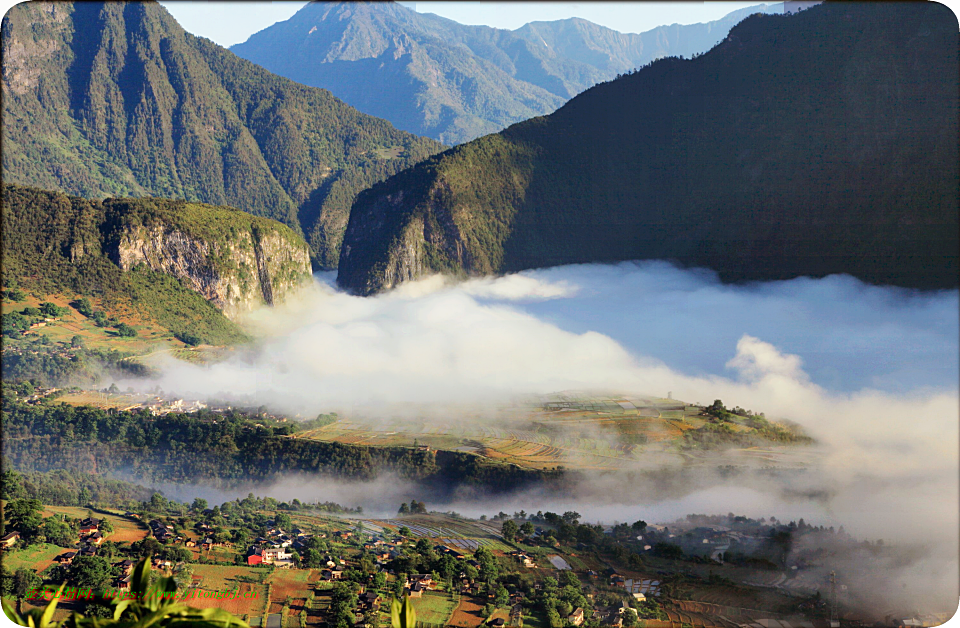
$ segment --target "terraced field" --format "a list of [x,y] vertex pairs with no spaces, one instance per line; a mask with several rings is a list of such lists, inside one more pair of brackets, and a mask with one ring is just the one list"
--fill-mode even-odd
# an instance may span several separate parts
[[[561,466],[572,469],[610,470],[623,468],[625,463],[656,465],[696,461],[697,453],[678,449],[686,431],[703,429],[709,423],[700,408],[672,399],[637,397],[605,397],[564,393],[529,399],[499,411],[496,418],[469,415],[453,416],[449,419],[368,421],[360,417],[345,418],[324,427],[299,433],[294,437],[367,446],[426,446],[434,449],[470,452],[490,459],[532,468],[549,469]],[[784,447],[772,447],[765,449],[750,448],[741,451],[738,463],[764,465],[776,462]],[[733,432],[750,432],[754,429],[739,422],[727,422]]]
[[393,535],[401,527],[406,526],[414,537],[431,539],[432,541],[470,552],[474,551],[482,546],[492,550],[509,551],[510,547],[503,543],[499,527],[479,521],[463,520],[444,515],[431,514],[407,516],[395,519],[371,520],[362,520],[365,529],[379,528]]

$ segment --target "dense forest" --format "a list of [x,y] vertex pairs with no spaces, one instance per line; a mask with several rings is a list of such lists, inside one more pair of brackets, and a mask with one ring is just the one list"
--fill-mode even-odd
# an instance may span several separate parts
[[488,463],[471,454],[396,447],[364,447],[288,437],[297,430],[295,424],[269,424],[238,412],[220,413],[205,410],[194,414],[169,414],[155,417],[146,411],[121,412],[63,405],[27,405],[7,396],[3,403],[3,457],[7,467],[25,473],[63,469],[75,473],[108,473],[120,470],[135,477],[162,482],[187,483],[202,482],[226,486],[243,482],[271,481],[296,473],[355,479],[372,479],[386,473],[417,482],[438,496],[469,486],[499,492],[561,479],[564,472],[524,469],[511,465]]
[[104,477],[98,474],[73,472],[62,469],[58,469],[43,473],[36,472],[22,473],[5,468],[0,479],[0,499],[8,500],[21,499],[34,499],[49,505],[86,507],[92,503],[102,507],[124,507],[148,500],[155,491],[139,485]]
[[535,118],[440,154],[361,193],[353,207],[342,250],[338,283],[359,294],[369,294],[436,271],[467,277],[569,263],[659,259],[714,269],[724,281],[771,280],[846,272],[865,281],[920,288],[946,288],[958,286],[958,38],[956,18],[942,5],[903,3],[823,3],[794,15],[753,15],[736,26],[721,44],[694,59],[666,58],[580,94],[552,115]]
[[6,14],[2,27],[4,128],[3,180],[95,198],[111,196],[158,196],[234,206],[246,211],[281,221],[306,235],[316,264],[335,268],[342,234],[355,193],[443,148],[437,142],[397,130],[385,121],[357,112],[324,90],[300,85],[271,73],[206,40],[186,33],[159,3],[61,2],[20,4]]

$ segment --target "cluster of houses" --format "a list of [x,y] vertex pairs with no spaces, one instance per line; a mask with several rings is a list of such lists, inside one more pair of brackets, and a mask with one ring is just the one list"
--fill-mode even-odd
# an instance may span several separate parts
[[[613,606],[594,609],[591,614],[598,619],[601,626],[611,626],[615,628],[621,628],[623,624],[623,620],[625,613],[630,613],[637,614],[636,610],[630,607],[626,601],[622,601],[621,603]],[[581,626],[590,617],[583,608],[578,607],[566,618],[573,626]]]
[[266,536],[257,537],[248,550],[246,559],[248,565],[268,564],[283,568],[289,568],[294,566],[293,555],[293,550],[301,551],[306,548],[306,541],[314,535],[304,533],[300,528],[294,528],[288,533],[276,526],[273,521],[267,521],[268,528]]
[[184,538],[176,533],[173,527],[157,519],[153,519],[147,523],[152,535],[161,543],[166,543],[170,541],[179,542],[184,540]]
[[411,598],[421,598],[424,591],[436,589],[436,584],[430,574],[414,574],[407,577],[403,584],[404,590]]
[[77,550],[65,552],[56,557],[55,561],[62,565],[70,565],[76,556],[95,556],[100,545],[104,542],[105,538],[100,529],[102,525],[102,519],[89,517],[82,520],[79,525]]
[[524,552],[518,551],[512,551],[508,554],[512,557],[516,558],[521,564],[523,566],[527,568],[537,568],[537,564],[533,558]]

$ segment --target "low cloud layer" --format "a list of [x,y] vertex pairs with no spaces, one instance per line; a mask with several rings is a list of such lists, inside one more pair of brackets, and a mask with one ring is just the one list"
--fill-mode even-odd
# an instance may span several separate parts
[[[958,462],[958,313],[958,292],[924,293],[868,286],[846,276],[738,286],[721,286],[713,275],[656,263],[562,267],[455,284],[436,276],[369,299],[337,292],[326,275],[294,302],[253,313],[247,323],[261,338],[254,348],[212,367],[166,363],[161,387],[184,394],[221,398],[230,392],[279,410],[309,416],[331,411],[375,417],[462,413],[477,420],[493,419],[497,405],[521,395],[577,389],[661,396],[706,404],[716,399],[797,423],[819,441],[822,455],[816,468],[796,479],[748,484],[713,479],[700,489],[666,497],[624,487],[616,476],[596,477],[571,495],[577,510],[594,519],[666,518],[691,512],[734,512],[755,516],[798,517],[844,527],[854,535],[904,542],[921,542],[937,550],[937,560],[925,566],[954,596],[957,588]],[[523,495],[521,509],[565,508],[553,495]],[[470,515],[510,508],[465,502],[451,505]],[[351,504],[349,488],[336,496]]]

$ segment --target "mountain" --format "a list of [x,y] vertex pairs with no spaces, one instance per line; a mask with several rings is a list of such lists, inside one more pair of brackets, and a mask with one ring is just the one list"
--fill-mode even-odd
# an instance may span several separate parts
[[230,47],[233,52],[278,74],[307,85],[326,88],[359,110],[391,121],[396,127],[454,145],[500,130],[513,123],[550,112],[585,89],[663,56],[702,53],[720,41],[732,26],[751,13],[782,10],[782,5],[761,5],[732,13],[720,20],[703,24],[663,26],[641,34],[624,34],[578,18],[551,22],[534,22],[514,31],[462,24],[431,14],[421,14],[393,2],[310,2],[290,19],[273,25],[251,36],[246,42]]
[[826,3],[792,15],[758,15],[741,22],[719,46],[693,60],[662,59],[637,72],[587,90],[550,116],[538,117],[442,153],[359,194],[352,211],[341,254],[338,283],[356,293],[370,294],[435,271],[469,277],[560,264],[660,258],[715,269],[725,281],[768,280],[846,272],[867,281],[923,288],[958,286],[958,24],[950,10],[933,3]]
[[92,298],[111,310],[121,307],[133,308],[174,334],[189,333],[210,344],[226,344],[246,337],[230,319],[263,303],[280,303],[309,279],[311,271],[308,248],[303,239],[283,224],[231,208],[151,198],[92,200],[16,185],[3,185],[2,246],[4,254],[3,285],[15,285],[42,295],[57,294]]
[[3,77],[3,180],[94,198],[113,196],[158,196],[234,206],[259,216],[277,219],[304,233],[318,266],[335,268],[342,233],[354,195],[365,187],[419,161],[443,147],[435,142],[398,130],[385,121],[357,112],[324,90],[302,86],[267,71],[206,40],[187,34],[161,6],[154,2],[36,2],[17,5],[5,15],[2,27]]

